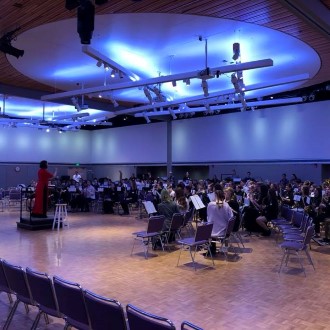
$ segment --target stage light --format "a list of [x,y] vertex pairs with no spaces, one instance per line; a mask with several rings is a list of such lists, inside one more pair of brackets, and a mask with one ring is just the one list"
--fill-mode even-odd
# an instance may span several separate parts
[[185,86],[190,86],[190,79],[188,78],[182,81],[187,85]]
[[169,112],[174,120],[178,118],[177,117],[174,112],[172,108],[170,107],[168,108]]
[[203,90],[204,95],[205,97],[209,96],[208,88],[208,84],[206,80],[204,79],[203,78],[201,86]]
[[233,46],[233,54],[232,58],[235,62],[236,61],[240,58],[240,44],[238,43],[234,43]]
[[11,45],[11,41],[16,38],[16,33],[20,28],[20,27],[8,33],[7,33],[3,36],[0,39],[0,51],[4,52],[3,53],[11,55],[17,58],[22,57],[24,54],[24,50],[21,50],[16,48]]
[[149,101],[150,105],[151,104],[153,103],[153,99],[149,90],[148,87],[145,86],[143,89],[145,95]]
[[72,103],[77,111],[80,112],[82,110],[80,106],[77,98],[76,97],[72,97],[71,100]]
[[97,61],[96,65],[99,67],[101,67],[103,63],[103,62],[99,60],[100,61]]
[[151,122],[148,116],[144,113],[143,115],[145,119],[148,124]]
[[315,99],[315,95],[313,94],[311,94],[308,99],[310,101],[314,101]]
[[172,82],[172,86],[175,87],[177,86],[177,84],[175,80],[173,81]]

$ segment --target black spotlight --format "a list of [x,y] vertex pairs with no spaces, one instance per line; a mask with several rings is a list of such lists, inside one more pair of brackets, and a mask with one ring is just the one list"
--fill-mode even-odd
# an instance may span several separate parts
[[81,43],[82,44],[90,44],[91,42],[93,32],[94,28],[95,6],[88,0],[84,0],[86,1],[81,1],[80,5],[77,9],[77,31],[80,37]]
[[18,58],[24,55],[24,50],[21,50],[16,48],[11,45],[11,41],[16,38],[16,32],[21,28],[18,28],[14,30],[5,34],[4,36],[0,38],[0,51],[4,52],[5,53],[16,57],[17,58]]

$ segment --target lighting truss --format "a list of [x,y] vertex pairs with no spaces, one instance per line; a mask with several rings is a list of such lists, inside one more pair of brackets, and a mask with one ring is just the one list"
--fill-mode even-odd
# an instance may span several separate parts
[[[139,80],[122,82],[104,86],[104,85],[58,93],[45,95],[40,98],[44,101],[58,99],[86,94],[100,93],[101,92],[135,88],[146,86],[151,86],[153,85],[158,86],[163,83],[182,80],[193,79],[197,78],[201,79],[205,78],[204,73],[205,70],[201,71],[195,71],[177,74]],[[270,59],[264,59],[262,60],[254,61],[211,68],[209,68],[210,75],[215,76],[216,73],[220,74],[235,72],[239,70],[247,70],[268,67],[273,66],[273,61]],[[120,66],[119,70],[125,73],[126,69]],[[89,46],[82,46],[88,48],[89,50]]]

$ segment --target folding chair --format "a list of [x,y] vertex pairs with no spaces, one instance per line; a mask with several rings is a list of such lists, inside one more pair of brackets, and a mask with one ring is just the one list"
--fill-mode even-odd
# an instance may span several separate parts
[[36,329],[38,325],[41,315],[45,315],[46,324],[49,324],[49,320],[47,314],[58,318],[62,318],[62,314],[60,313],[58,305],[52,280],[47,274],[35,271],[29,268],[26,268],[26,274],[27,278],[30,288],[32,297],[35,303],[39,309],[39,311],[31,329]]
[[53,276],[53,280],[56,296],[58,302],[59,310],[64,316],[65,322],[66,320],[65,329],[69,328],[72,326],[81,330],[90,330],[90,323],[85,303],[83,290],[79,284],[67,281],[57,276]]
[[312,225],[307,228],[305,237],[303,241],[304,242],[292,241],[284,241],[284,242],[280,244],[280,246],[283,250],[283,255],[278,273],[280,273],[282,269],[283,263],[285,260],[285,265],[287,266],[290,256],[290,255],[295,254],[298,258],[298,260],[305,275],[306,277],[305,269],[303,266],[300,256],[299,252],[304,251],[308,259],[314,270],[315,270],[314,264],[309,253],[308,249],[310,242],[314,234],[314,225]]
[[4,260],[2,262],[5,275],[8,281],[9,286],[12,291],[16,296],[16,300],[11,310],[3,327],[4,330],[8,329],[14,315],[20,302],[24,303],[26,312],[30,312],[28,306],[35,306],[35,303],[32,297],[30,290],[29,284],[27,279],[26,274],[23,268],[19,266],[13,265]]
[[194,233],[194,228],[192,224],[194,215],[194,207],[192,207],[184,214],[184,218],[181,229],[180,228],[180,233],[181,235],[181,231],[184,229],[187,231],[189,236],[193,236],[195,232]]
[[[196,266],[195,258],[198,247],[202,247],[207,249],[212,261],[213,266],[215,266],[213,258],[211,253],[210,246],[210,242],[213,225],[213,223],[208,223],[206,224],[197,226],[195,237],[187,238],[182,239],[178,241],[178,244],[181,244],[181,247],[177,263],[177,267],[179,265],[180,257],[181,257],[181,253],[184,247],[188,247],[189,251],[194,267],[195,271],[196,269],[197,271]],[[192,249],[194,249],[194,253],[192,253]]]
[[97,330],[127,330],[127,325],[123,307],[118,301],[98,295],[88,290],[84,290],[84,296],[88,314],[90,318],[91,328]]
[[[222,236],[220,236],[212,237],[212,242],[216,243],[219,242],[221,243],[219,250],[219,251],[224,253],[226,260],[228,260],[228,251],[230,244],[230,238],[232,237],[234,225],[235,225],[235,217],[232,217],[228,222],[225,234]],[[239,243],[236,239],[236,242],[239,248]]]
[[133,233],[133,235],[135,235],[131,252],[131,256],[133,254],[134,246],[135,248],[135,243],[136,241],[140,241],[143,247],[145,258],[148,259],[148,249],[150,244],[154,244],[157,239],[159,240],[163,251],[164,251],[164,248],[161,235],[162,234],[162,230],[165,219],[166,218],[162,215],[158,216],[151,216],[148,221],[147,230]]
[[174,213],[172,217],[170,226],[168,230],[163,232],[165,235],[166,246],[169,248],[169,241],[172,235],[174,235],[174,239],[177,235],[181,240],[180,230],[182,227],[184,216],[180,213]]
[[152,314],[142,310],[130,304],[126,305],[126,311],[128,320],[129,328],[131,330],[143,330],[141,329],[149,330],[166,330],[170,329],[174,330],[176,329],[173,323],[169,319]]
[[4,260],[0,258],[0,292],[3,292],[7,293],[8,298],[10,303],[14,302],[13,301],[11,294],[13,293],[9,286],[8,281],[5,274],[3,266],[3,262]]

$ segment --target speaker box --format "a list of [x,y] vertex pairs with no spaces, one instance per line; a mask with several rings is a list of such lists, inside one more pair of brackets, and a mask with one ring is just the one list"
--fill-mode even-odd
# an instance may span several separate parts
[[66,0],[65,3],[65,8],[68,10],[72,10],[78,7],[80,2],[79,0]]
[[77,10],[77,31],[80,37],[81,43],[82,44],[90,44],[92,38],[92,34],[94,29],[94,25],[95,7],[90,1],[86,1],[83,5],[80,5]]

